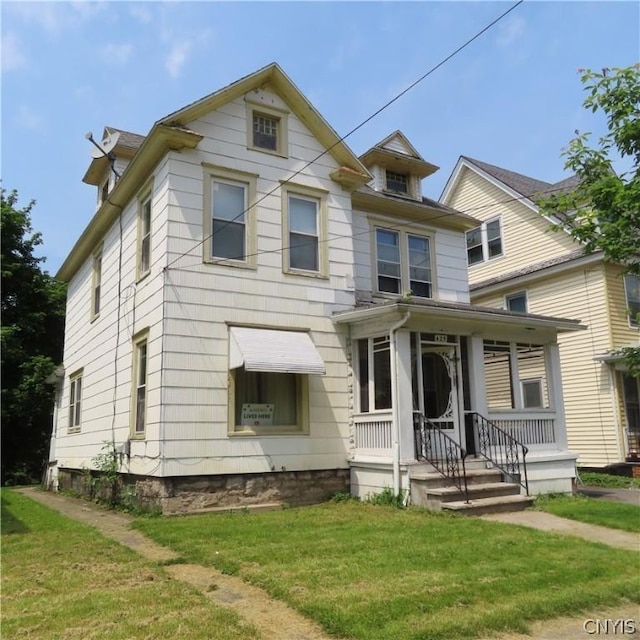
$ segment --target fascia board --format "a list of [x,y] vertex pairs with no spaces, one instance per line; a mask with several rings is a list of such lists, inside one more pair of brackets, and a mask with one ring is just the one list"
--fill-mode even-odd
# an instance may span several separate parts
[[195,148],[204,136],[197,133],[156,124],[143,143],[139,150],[106,200],[94,215],[58,271],[55,277],[68,282],[92,252],[97,244],[128,204],[160,159],[167,151],[185,148]]

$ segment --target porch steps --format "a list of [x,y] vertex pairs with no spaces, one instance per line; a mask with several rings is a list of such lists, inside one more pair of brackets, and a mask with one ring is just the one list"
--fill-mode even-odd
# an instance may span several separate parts
[[469,502],[465,501],[464,492],[459,490],[453,483],[436,471],[428,469],[429,465],[421,466],[412,470],[410,477],[412,503],[436,511],[447,510],[466,515],[480,515],[491,513],[521,510],[531,505],[534,499],[530,497],[520,495],[520,485],[510,482],[505,482],[502,472],[494,468],[487,468],[486,461],[471,459],[471,464],[466,464],[466,471]]

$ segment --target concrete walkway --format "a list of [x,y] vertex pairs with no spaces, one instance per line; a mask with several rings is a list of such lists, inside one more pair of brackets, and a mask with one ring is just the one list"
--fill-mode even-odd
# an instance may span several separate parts
[[481,517],[483,519],[530,527],[542,530],[580,537],[589,540],[633,551],[640,551],[640,535],[606,527],[584,523],[559,517],[542,511],[525,510],[520,512],[491,514]]
[[[163,567],[171,576],[196,588],[219,605],[232,609],[258,629],[265,640],[329,640],[329,636],[314,622],[302,616],[282,602],[271,598],[263,591],[246,583],[234,576],[225,575],[213,569],[196,565],[176,564]],[[96,527],[102,534],[132,549],[150,561],[162,563],[177,558],[177,553],[156,543],[131,527],[132,517],[109,510],[85,501],[33,488],[18,489],[33,499],[69,517]],[[584,640],[594,637],[590,620],[632,620],[640,630],[640,611],[637,604],[626,603],[610,610],[598,610],[588,615],[555,619],[532,624],[528,635],[506,633],[491,636],[491,640]],[[602,527],[575,522],[541,512],[524,511],[510,514],[491,514],[483,518],[581,537],[624,549],[638,550],[640,539],[637,535]]]

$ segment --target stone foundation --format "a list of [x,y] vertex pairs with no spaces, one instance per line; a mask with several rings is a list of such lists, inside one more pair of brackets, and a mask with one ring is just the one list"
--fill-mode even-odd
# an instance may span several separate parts
[[[249,474],[160,478],[122,475],[120,494],[138,507],[158,510],[167,515],[271,505],[299,506],[323,502],[336,493],[349,493],[350,487],[349,469],[275,472],[258,474]],[[68,490],[93,498],[87,472],[72,469],[59,469],[58,484],[60,490]]]

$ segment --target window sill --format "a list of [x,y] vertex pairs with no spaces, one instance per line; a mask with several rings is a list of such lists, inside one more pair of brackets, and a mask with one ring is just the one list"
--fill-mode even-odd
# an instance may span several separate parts
[[80,427],[76,427],[74,428],[70,428],[67,430],[67,434],[70,435],[81,433],[81,429]]
[[206,258],[203,260],[203,264],[213,266],[223,266],[236,268],[250,270],[257,270],[257,266],[254,262],[236,261],[228,259],[220,258]]
[[137,284],[138,284],[144,280],[150,275],[151,271],[149,270],[147,270],[147,271],[139,275],[138,276],[135,282]]
[[140,432],[142,433],[131,433],[129,439],[138,441],[147,439],[146,438],[146,433],[144,432]]
[[297,428],[275,427],[266,427],[263,429],[253,429],[239,425],[235,427],[235,429],[228,431],[228,437],[248,437],[281,436],[309,436],[309,431]]
[[283,269],[283,272],[285,275],[300,276],[322,280],[329,280],[329,276],[319,272],[315,272],[302,270],[290,269]]

